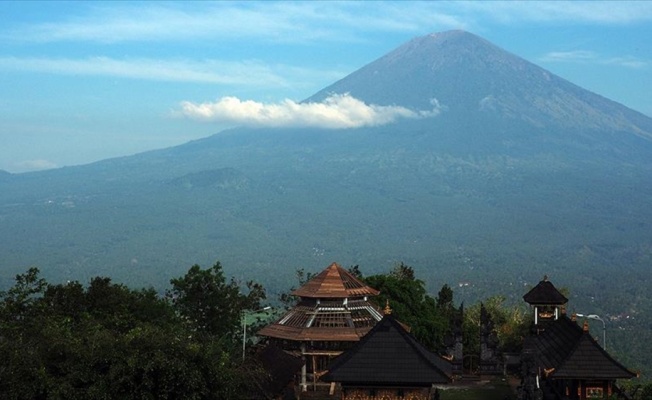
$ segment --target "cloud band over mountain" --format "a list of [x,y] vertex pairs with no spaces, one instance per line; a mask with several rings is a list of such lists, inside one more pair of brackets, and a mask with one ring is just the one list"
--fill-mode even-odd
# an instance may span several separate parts
[[402,118],[424,118],[435,117],[440,113],[442,108],[436,99],[431,100],[432,110],[412,110],[399,106],[385,106],[373,104],[367,104],[347,93],[330,95],[321,102],[298,103],[288,99],[276,104],[259,102],[248,100],[241,100],[235,97],[224,97],[215,102],[197,104],[187,101],[181,103],[181,114],[189,118],[206,121],[212,121],[224,123],[233,123],[250,126],[287,127],[316,127],[332,129],[340,129],[382,125],[390,123]]

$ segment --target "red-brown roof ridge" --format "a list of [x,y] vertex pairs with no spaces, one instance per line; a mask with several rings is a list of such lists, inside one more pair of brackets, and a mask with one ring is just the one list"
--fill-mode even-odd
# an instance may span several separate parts
[[301,297],[326,299],[324,298],[348,298],[370,296],[375,296],[379,294],[379,291],[368,286],[348,271],[336,263],[333,263],[298,289],[292,292],[292,294]]

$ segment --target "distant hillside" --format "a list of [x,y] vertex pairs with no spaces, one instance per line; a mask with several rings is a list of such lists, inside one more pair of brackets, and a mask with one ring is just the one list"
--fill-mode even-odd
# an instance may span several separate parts
[[440,111],[436,117],[402,120],[385,126],[342,130],[237,128],[179,146],[76,167],[24,174],[0,174],[0,285],[6,289],[13,275],[35,264],[50,281],[87,280],[91,276],[108,275],[117,281],[166,288],[168,278],[180,275],[192,264],[211,265],[219,259],[229,275],[262,281],[272,292],[282,291],[293,285],[295,268],[317,271],[334,261],[346,266],[358,263],[366,273],[383,272],[400,260],[412,266],[434,292],[444,283],[453,285],[457,302],[502,293],[518,302],[526,289],[547,274],[561,287],[569,287],[578,311],[638,317],[650,314],[648,267],[652,258],[652,119],[574,85],[469,33],[455,31],[416,38],[305,100],[318,102],[330,93],[348,93],[369,103]]

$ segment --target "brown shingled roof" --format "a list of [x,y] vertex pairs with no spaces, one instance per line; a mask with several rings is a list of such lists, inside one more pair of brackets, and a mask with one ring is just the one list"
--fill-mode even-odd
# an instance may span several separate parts
[[300,303],[286,313],[277,321],[262,328],[258,333],[259,335],[288,340],[299,341],[357,341],[369,331],[383,317],[378,309],[369,302],[362,299],[353,300],[343,299],[321,300],[305,298]]
[[293,295],[310,298],[332,298],[347,298],[379,295],[379,291],[368,286],[362,282],[353,275],[336,263],[332,263],[331,265],[310,280],[300,288],[292,292]]

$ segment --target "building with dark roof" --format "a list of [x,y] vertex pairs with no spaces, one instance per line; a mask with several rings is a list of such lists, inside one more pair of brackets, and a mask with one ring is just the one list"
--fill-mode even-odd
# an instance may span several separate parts
[[523,296],[523,299],[534,308],[534,320],[535,326],[544,325],[546,322],[558,319],[568,300],[562,293],[557,290],[553,284],[549,281],[547,276],[544,276],[543,280],[539,282],[536,286]]
[[332,264],[291,294],[299,297],[298,303],[278,320],[260,330],[257,334],[267,337],[282,348],[302,357],[305,362],[300,378],[302,390],[307,390],[310,379],[313,387],[317,386],[320,377],[330,361],[357,342],[382,319],[382,313],[369,300],[369,296],[376,296],[379,292],[365,284],[336,263]]
[[[566,304],[567,300],[545,277],[537,286],[525,295],[524,299],[534,307],[536,329],[525,340],[521,357],[523,381],[519,393],[520,400],[540,399],[549,400],[556,399],[580,400],[589,399],[606,399],[618,392],[615,380],[632,378],[637,375],[626,368],[605,351],[590,334],[586,320],[581,326],[577,324],[575,316],[569,318],[561,306]],[[543,306],[553,307],[547,310],[539,307]]]
[[388,312],[380,322],[356,344],[333,361],[323,379],[327,382],[334,382],[341,385],[342,400],[364,399],[368,400],[383,399],[391,400],[396,399],[429,400],[434,393],[434,384],[446,384],[452,380],[452,366],[449,361],[428,350],[422,345]]

